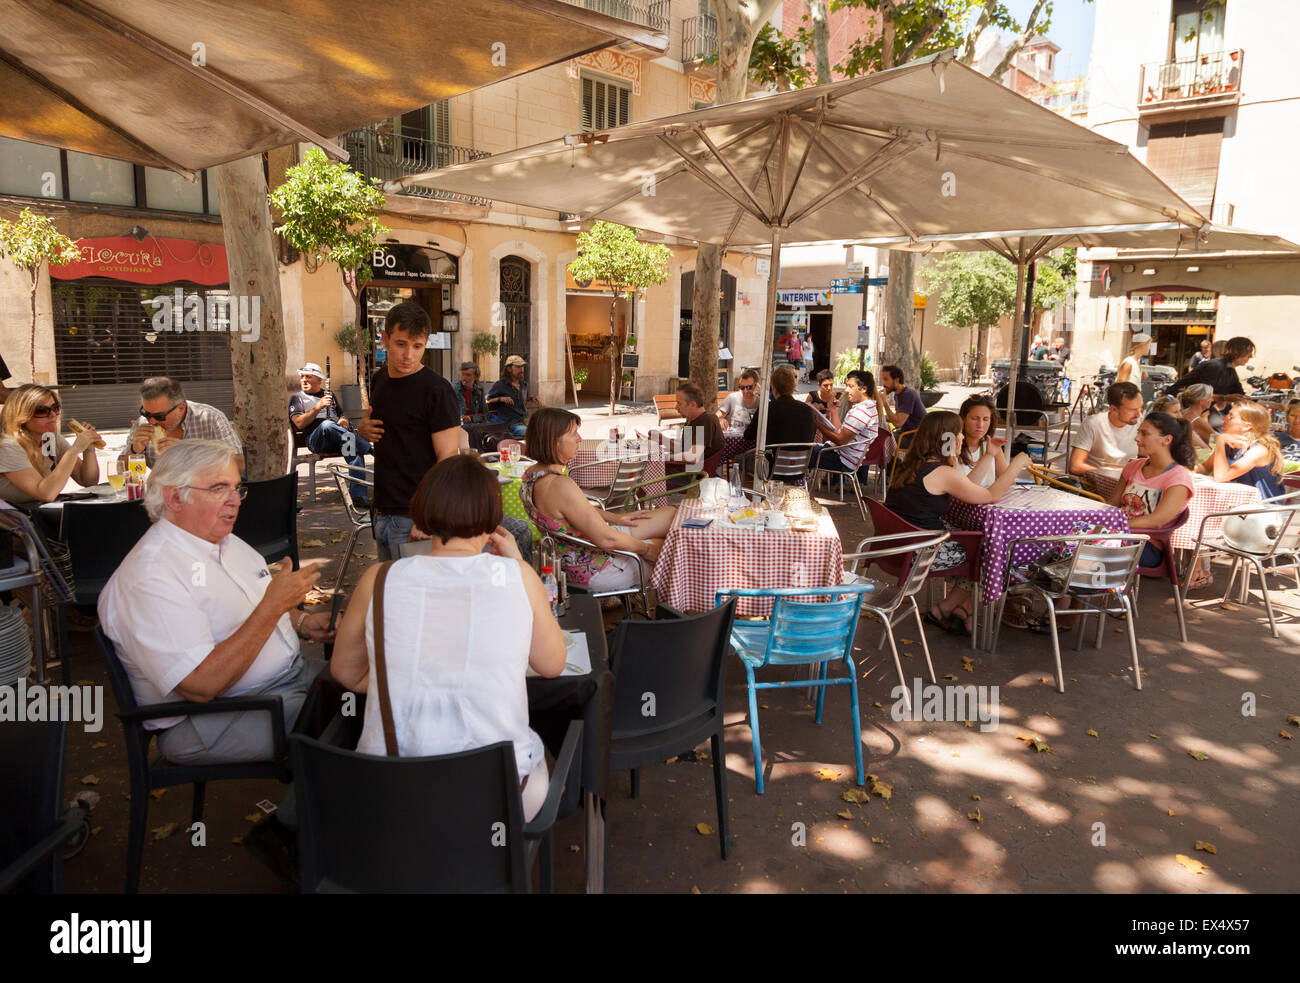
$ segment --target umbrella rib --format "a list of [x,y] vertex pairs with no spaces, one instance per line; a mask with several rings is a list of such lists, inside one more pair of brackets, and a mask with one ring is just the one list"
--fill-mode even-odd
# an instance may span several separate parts
[[696,135],[707,148],[713,156],[723,167],[740,189],[751,202],[756,212],[762,212],[762,207],[754,195],[737,174],[731,164],[722,154],[701,126],[695,131]]
[[[814,144],[818,142],[823,124],[826,100],[822,98],[821,103],[821,109],[818,114],[816,122],[816,128],[808,140],[803,153],[790,183],[789,191],[785,194],[780,210],[780,218],[784,219],[788,211],[796,188]],[[802,118],[795,121],[801,130],[806,130]]]
[[61,0],[61,5],[169,63],[210,86],[216,88],[247,107],[325,150],[342,161],[347,161],[350,155],[341,147],[241,86],[208,68],[200,68],[192,63],[191,56],[178,52],[152,36],[141,31],[103,11],[80,0]]
[[[717,192],[729,199],[745,210],[749,211],[746,202],[728,189],[696,162],[685,150],[681,148],[665,135],[659,134],[658,139],[681,157],[688,169]],[[766,223],[765,218],[759,213],[754,214]]]
[[911,137],[898,137],[893,140],[851,169],[845,167],[846,173],[843,178],[816,198],[788,220],[788,224],[793,225],[828,202],[841,196],[850,188],[855,187],[876,173],[917,149],[919,145]]
[[165,165],[191,182],[197,179],[197,173],[168,158],[147,145],[120,126],[89,107],[74,95],[51,81],[8,53],[0,51],[0,60],[35,83],[53,94],[74,109],[117,135],[139,151],[146,158]]
[[[1096,152],[1104,151],[1121,157],[1128,150],[1122,147],[1118,150],[1099,146],[1095,141],[1064,141],[994,137],[975,131],[945,129],[933,131],[936,137],[946,144],[951,141],[968,141],[976,143],[995,144],[1036,149],[1049,149]],[[900,124],[892,129],[879,129],[828,118],[826,122],[827,127],[887,139],[899,135],[899,131],[910,132],[913,128]]]
[[[911,239],[915,240],[917,236],[916,232],[904,221],[859,182],[853,187],[875,205]],[[817,143],[830,160],[846,174],[850,174],[850,170],[839,155],[845,152],[822,135],[816,138]]]
[[1026,164],[995,155],[947,147],[946,152],[953,155],[982,161],[1038,175],[1100,195],[1157,212],[1181,224],[1188,224],[1174,209],[1170,209],[1133,196],[1100,188],[1087,182],[1042,166]]

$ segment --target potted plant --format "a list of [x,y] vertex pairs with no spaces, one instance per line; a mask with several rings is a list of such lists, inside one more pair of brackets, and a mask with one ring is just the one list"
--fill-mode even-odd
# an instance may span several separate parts
[[[342,351],[344,356],[351,359],[354,364],[354,384],[339,385],[340,398],[349,406],[360,406],[360,378],[361,368],[357,361],[355,354],[357,350],[357,333],[354,323],[348,320],[334,333],[333,339]],[[371,351],[372,342],[368,330],[363,330],[361,344],[362,350]]]
[[629,334],[625,341],[625,348],[631,352],[635,352],[637,344],[637,337],[633,334]]
[[585,383],[589,375],[589,369],[582,367],[574,370],[573,375],[573,387],[575,392],[580,391]]
[[920,366],[921,385],[920,394],[924,406],[928,409],[932,407],[942,399],[944,391],[938,388],[939,381],[938,366],[928,352],[922,355]]
[[487,359],[499,351],[499,341],[493,333],[485,331],[480,331],[473,334],[471,341],[471,349],[475,361],[479,366],[482,375],[487,376]]

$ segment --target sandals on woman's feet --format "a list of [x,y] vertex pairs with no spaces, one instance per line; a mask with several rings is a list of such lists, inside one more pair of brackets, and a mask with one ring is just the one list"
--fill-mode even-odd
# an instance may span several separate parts
[[922,619],[925,623],[944,630],[948,630],[948,618],[943,616],[942,610],[936,606],[925,613]]
[[1214,582],[1214,577],[1212,572],[1205,571],[1194,581],[1187,583],[1186,590],[1196,590],[1208,587],[1213,586]]
[[972,633],[968,623],[972,613],[963,606],[958,605],[948,616],[946,630],[954,634],[970,637]]

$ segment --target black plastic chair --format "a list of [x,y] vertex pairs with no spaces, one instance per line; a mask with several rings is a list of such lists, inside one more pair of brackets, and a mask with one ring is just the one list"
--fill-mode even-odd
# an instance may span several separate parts
[[[632,797],[639,797],[639,769],[693,749],[707,736],[711,739],[719,839],[723,860],[728,856],[728,827],[723,736],[725,673],[736,603],[734,598],[709,613],[683,618],[675,611],[656,612],[656,621],[622,620],[615,633],[610,662],[616,681],[610,761],[611,770],[630,769]],[[643,714],[645,693],[654,694],[654,716]]]
[[95,605],[104,586],[130,551],[149,529],[151,524],[142,501],[123,501],[110,503],[83,503],[69,502],[64,505],[61,523],[61,537],[68,546],[72,565],[75,602],[79,605]]
[[[128,677],[111,640],[97,627],[95,633],[118,708],[117,715],[122,724],[126,746],[131,790],[125,893],[134,893],[138,890],[150,790],[193,783],[192,822],[202,820],[206,781],[273,778],[287,783],[290,779],[284,736],[285,732],[282,697],[278,696],[223,697],[206,703],[175,702],[142,706],[137,703]],[[273,742],[273,757],[268,760],[196,765],[178,765],[161,758],[149,761],[150,744],[155,732],[145,729],[145,721],[161,718],[262,710],[270,714]]]
[[531,862],[541,854],[541,890],[549,893],[553,884],[553,827],[567,785],[576,790],[578,775],[571,772],[581,748],[582,722],[571,722],[553,769],[545,802],[533,820],[525,824],[513,744],[505,740],[484,748],[449,755],[404,758],[361,754],[294,733],[290,740],[299,813],[300,882],[302,893],[529,892]]
[[232,532],[262,555],[268,564],[276,563],[287,555],[291,557],[294,570],[299,568],[299,554],[297,528],[297,493],[298,477],[296,470],[288,474],[267,480],[247,482],[248,494],[241,506]]
[[77,806],[65,813],[62,799],[66,722],[9,722],[0,728],[0,801],[5,805],[0,811],[0,893],[62,893],[65,843],[84,832],[88,837],[85,808]]

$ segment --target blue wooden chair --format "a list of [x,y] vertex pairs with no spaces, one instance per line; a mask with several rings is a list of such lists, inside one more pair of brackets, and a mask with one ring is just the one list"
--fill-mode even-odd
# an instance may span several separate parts
[[[770,618],[765,621],[734,621],[730,641],[745,667],[749,698],[749,714],[758,794],[765,793],[756,690],[819,686],[815,721],[821,724],[826,686],[849,685],[850,691],[858,786],[864,783],[856,667],[851,653],[864,595],[876,589],[873,583],[821,588],[739,589],[716,592],[715,607],[731,597],[768,598],[774,602]],[[770,666],[793,666],[821,664],[820,678],[758,683],[755,678],[755,669]],[[848,670],[845,678],[827,678],[831,660],[842,660]]]

